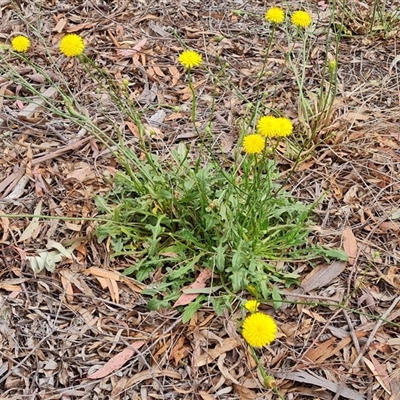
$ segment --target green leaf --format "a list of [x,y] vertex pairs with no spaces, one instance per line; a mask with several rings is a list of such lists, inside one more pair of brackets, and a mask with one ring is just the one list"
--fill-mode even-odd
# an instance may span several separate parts
[[215,248],[216,252],[215,264],[217,269],[222,272],[225,270],[225,256],[228,245],[223,245],[221,241],[216,249]]
[[282,303],[282,298],[280,293],[278,289],[274,286],[273,285],[272,292],[272,298],[274,302],[274,308],[277,309],[281,307]]
[[196,312],[197,311],[201,308],[202,302],[204,301],[204,297],[203,296],[199,296],[195,301],[186,306],[184,311],[182,315],[182,321],[184,324],[190,321],[190,320]]

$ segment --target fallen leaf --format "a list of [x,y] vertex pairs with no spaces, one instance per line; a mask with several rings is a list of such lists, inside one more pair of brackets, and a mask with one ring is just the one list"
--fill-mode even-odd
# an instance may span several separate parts
[[[29,224],[22,234],[18,241],[19,242],[21,242],[27,240],[27,239],[36,237],[38,233],[37,231],[39,227],[39,219],[38,217],[34,217]],[[43,201],[41,199],[34,210],[34,215],[40,215]]]
[[195,362],[195,366],[198,367],[203,366],[211,362],[222,354],[227,352],[241,345],[240,340],[235,338],[228,338],[223,341],[221,345],[217,345],[214,349],[209,350],[198,357]]
[[344,118],[351,122],[353,122],[356,120],[366,121],[370,119],[370,116],[368,115],[356,112],[349,112],[342,117],[343,118]]
[[169,360],[174,360],[175,368],[179,363],[179,362],[189,354],[189,347],[184,345],[185,339],[185,337],[179,337],[178,341],[174,347],[172,349],[169,356]]
[[211,395],[204,391],[199,391],[198,394],[200,395],[202,400],[215,400],[215,397],[211,396]]
[[147,370],[139,372],[129,379],[126,386],[129,387],[133,387],[131,386],[136,385],[141,382],[148,379],[153,380],[158,377],[169,377],[173,379],[179,380],[183,379],[182,378],[181,374],[176,371],[171,370],[167,369],[163,370],[155,370],[153,367],[151,370]]
[[342,233],[343,247],[344,250],[348,256],[348,262],[351,266],[352,265],[354,264],[358,249],[357,242],[357,241],[351,228],[351,227],[347,226],[343,231]]
[[301,283],[301,287],[303,288],[306,293],[308,293],[315,289],[326,286],[342,273],[346,267],[346,263],[342,261],[336,261],[329,265],[319,265],[314,269],[305,277]]
[[30,118],[44,106],[44,108],[47,101],[52,98],[56,98],[58,92],[56,87],[50,86],[46,91],[39,96],[34,96],[36,97],[31,98],[30,103],[25,107],[18,113],[18,118],[23,119],[28,119]]
[[234,389],[237,394],[239,394],[239,399],[242,400],[253,400],[259,398],[259,395],[255,393],[255,392],[248,388],[239,384],[233,384]]
[[[333,354],[334,349],[335,351],[335,345],[336,339],[337,338],[333,337],[323,342],[318,344],[315,348],[311,348],[306,351],[304,355],[304,359],[317,363],[319,363],[326,359],[325,357],[327,353]],[[321,359],[322,361],[319,360]]]
[[390,395],[392,394],[391,389],[390,378],[387,372],[385,367],[381,364],[379,362],[370,352],[369,354],[370,360],[363,356],[363,360],[368,367],[374,375],[377,380],[384,390]]
[[366,400],[365,396],[354,390],[347,387],[346,386],[342,387],[341,383],[336,383],[322,377],[312,372],[299,371],[297,372],[287,372],[282,373],[276,372],[275,374],[275,378],[280,378],[282,379],[305,383],[309,385],[313,385],[327,389],[334,393],[338,392],[339,388],[341,389],[340,395],[345,398],[353,400]]
[[91,267],[84,273],[88,274],[89,273],[93,275],[99,282],[103,289],[108,288],[112,299],[114,302],[119,303],[119,289],[116,281],[121,281],[121,276],[119,273],[95,267]]
[[112,358],[97,371],[86,378],[87,379],[101,379],[122,367],[135,353],[136,355],[136,350],[140,348],[146,342],[142,341],[136,341],[130,346],[126,348],[121,352]]
[[[212,276],[212,271],[208,269],[203,269],[199,275],[196,279],[194,283],[189,286],[188,289],[193,289],[204,288],[206,284],[205,282]],[[172,307],[177,307],[182,305],[186,305],[190,303],[196,299],[199,295],[199,293],[195,293],[191,294],[183,293],[175,303]]]

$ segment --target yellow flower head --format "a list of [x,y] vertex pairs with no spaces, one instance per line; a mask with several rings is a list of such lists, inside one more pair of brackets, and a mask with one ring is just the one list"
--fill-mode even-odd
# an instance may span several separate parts
[[275,340],[277,332],[277,326],[273,318],[270,316],[260,312],[255,312],[246,317],[243,323],[242,328],[242,336],[250,346],[255,347],[262,347],[269,344]]
[[60,51],[66,56],[69,57],[73,57],[78,56],[83,53],[85,46],[83,40],[79,35],[75,34],[67,34],[61,39],[59,47]]
[[265,137],[270,137],[277,136],[279,133],[279,129],[278,118],[277,118],[273,116],[264,116],[262,117],[261,117],[257,125],[257,130],[259,134]]
[[293,125],[289,118],[282,117],[281,118],[277,118],[278,130],[278,136],[285,137],[286,137],[292,134],[293,130]]
[[14,37],[11,42],[12,49],[17,52],[25,52],[29,49],[30,45],[30,40],[26,37],[22,35],[17,35],[19,36]]
[[279,24],[283,22],[285,17],[284,11],[279,7],[272,7],[266,12],[265,17],[265,19],[269,22],[277,24]]
[[260,304],[257,300],[249,300],[244,303],[244,306],[249,312],[254,313],[258,311],[258,308]]
[[259,134],[252,134],[245,136],[243,140],[243,148],[246,153],[251,154],[258,154],[262,152],[264,150],[265,146],[265,138]]
[[306,28],[310,26],[312,22],[312,18],[310,14],[308,12],[299,10],[293,13],[291,19],[292,24],[298,27],[302,28]]
[[179,55],[178,59],[179,63],[183,65],[185,68],[190,69],[199,66],[202,62],[202,56],[198,53],[196,51],[190,50],[185,50]]

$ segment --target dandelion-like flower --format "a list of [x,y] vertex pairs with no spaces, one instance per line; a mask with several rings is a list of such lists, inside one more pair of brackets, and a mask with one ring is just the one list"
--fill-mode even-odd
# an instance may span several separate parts
[[61,39],[59,47],[60,51],[66,56],[69,57],[73,57],[78,56],[83,53],[85,46],[83,40],[79,35],[75,34],[67,34]]
[[26,37],[22,35],[17,35],[19,36],[14,37],[11,42],[12,49],[17,52],[26,52],[30,47],[30,40]]
[[249,300],[244,303],[245,310],[246,308],[249,312],[254,313],[258,311],[258,308],[260,304],[257,300]]
[[280,117],[282,118],[277,118],[278,132],[277,136],[286,137],[292,134],[293,130],[293,125],[290,119],[289,119],[285,117]]
[[242,336],[250,346],[257,347],[262,347],[269,344],[275,340],[277,332],[277,326],[273,318],[270,316],[260,312],[255,312],[245,318],[242,327]]
[[269,22],[277,24],[281,24],[284,21],[285,15],[284,11],[279,7],[271,7],[266,13],[265,15],[265,19]]
[[257,125],[257,130],[259,134],[265,137],[273,137],[278,135],[279,133],[279,127],[278,120],[276,117],[272,116],[264,116],[262,117],[261,117]]
[[264,150],[265,146],[265,138],[259,134],[252,134],[245,136],[243,140],[243,148],[246,153],[251,154],[258,154],[262,152]]
[[312,18],[310,14],[309,13],[305,11],[300,10],[293,13],[291,19],[292,24],[298,27],[302,28],[306,28],[310,26],[312,22]]
[[179,63],[183,65],[185,68],[190,69],[199,66],[202,62],[202,56],[198,53],[196,51],[190,50],[185,50],[179,55],[178,59]]

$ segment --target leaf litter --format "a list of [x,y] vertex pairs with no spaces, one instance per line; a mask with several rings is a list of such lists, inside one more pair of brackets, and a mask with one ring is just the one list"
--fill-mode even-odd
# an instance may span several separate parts
[[[92,240],[66,245],[66,241],[93,233],[93,222],[78,220],[95,215],[94,194],[108,192],[107,178],[114,174],[117,163],[102,145],[86,134],[45,113],[39,104],[12,103],[2,97],[0,105],[0,215],[30,214],[79,219],[61,222],[52,219],[0,218],[0,309],[2,317],[0,324],[1,346],[0,385],[4,399],[32,396],[39,399],[112,399],[164,398],[273,399],[275,394],[261,385],[254,361],[236,330],[242,315],[236,306],[217,317],[205,303],[185,326],[176,310],[148,311],[142,285],[129,277],[120,278],[125,262],[111,264],[107,244],[100,245]],[[345,18],[346,29],[354,34],[340,45],[341,80],[333,118],[325,132],[333,135],[301,165],[288,184],[294,196],[313,202],[326,193],[316,210],[319,220],[312,241],[343,248],[350,261],[316,266],[298,265],[302,292],[287,290],[298,303],[273,311],[280,328],[278,340],[261,355],[282,394],[295,400],[313,397],[367,399],[372,391],[376,399],[395,399],[400,385],[398,359],[399,309],[389,307],[398,301],[399,231],[400,171],[398,54],[395,35],[381,41],[363,37],[365,8],[361,5],[354,19]],[[165,4],[162,11],[157,2],[55,3],[52,10],[35,1],[20,5],[28,16],[40,11],[44,33],[80,32],[86,36],[90,52],[118,77],[128,73],[133,94],[145,105],[166,99],[179,105],[190,100],[189,89],[174,60],[180,45],[171,38],[169,26],[178,27],[190,45],[211,55],[226,54],[233,83],[245,91],[250,89],[262,62],[264,37],[242,18],[231,12],[239,3],[229,1],[217,6],[204,2]],[[160,148],[177,140],[193,140],[196,136],[184,107],[180,113],[167,111],[159,121]],[[95,111],[90,81],[74,62],[59,66],[73,87],[84,94],[87,111]],[[240,107],[232,98],[217,110],[220,115],[214,126],[224,132],[240,114]],[[24,28],[14,24],[11,2],[1,2],[1,30],[6,36]],[[1,95],[13,95],[19,89],[1,76]],[[284,82],[281,104],[296,104],[290,93],[291,81]],[[260,15],[266,10],[260,5],[249,3],[245,11]],[[20,71],[39,86],[44,81],[31,70]],[[205,287],[202,282],[195,292],[182,293],[183,300],[196,297]],[[195,82],[199,90],[208,91],[206,75]],[[124,121],[129,130],[126,141],[138,135],[130,121]],[[271,68],[284,62],[278,53],[269,60]],[[207,109],[209,98],[203,96],[199,103],[200,112]],[[374,297],[373,310],[371,300],[358,302],[364,293]],[[346,310],[339,311],[333,304],[345,301]],[[398,325],[391,325],[375,320],[380,316]],[[323,1],[317,3],[322,13],[329,5]],[[105,129],[107,122],[98,117],[98,125]],[[219,43],[211,40],[221,34],[225,37]],[[52,99],[57,95],[50,91],[45,95]],[[325,46],[317,40],[316,49]]]

